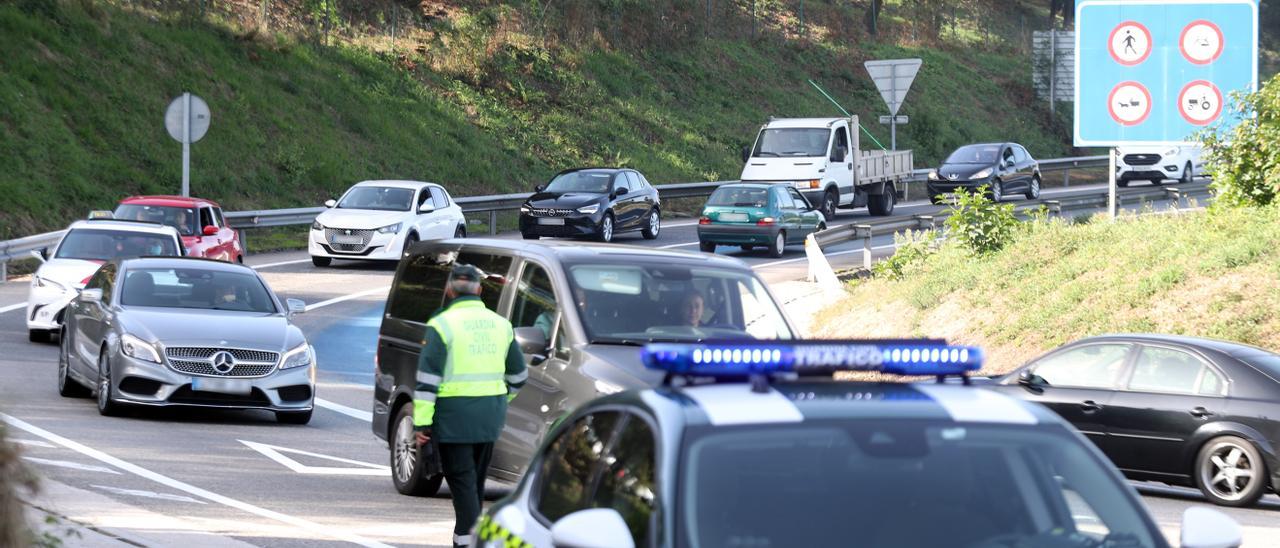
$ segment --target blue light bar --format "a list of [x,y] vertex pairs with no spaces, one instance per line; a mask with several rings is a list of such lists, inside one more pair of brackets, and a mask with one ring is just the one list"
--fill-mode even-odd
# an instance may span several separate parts
[[911,376],[959,375],[980,369],[983,362],[983,353],[979,347],[949,345],[941,339],[909,339],[905,340],[840,340],[818,341],[735,341],[692,343],[658,343],[646,345],[641,356],[646,367],[675,374],[697,376],[745,376],[753,374],[794,373],[801,375],[827,375],[840,371],[868,371]]

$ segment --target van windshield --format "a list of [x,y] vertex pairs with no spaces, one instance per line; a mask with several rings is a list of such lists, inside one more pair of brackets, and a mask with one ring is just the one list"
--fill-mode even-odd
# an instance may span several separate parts
[[831,130],[824,128],[777,128],[762,130],[752,153],[752,157],[816,157],[825,156]]
[[794,336],[781,311],[759,279],[749,272],[665,264],[657,265],[580,264],[568,267],[575,304],[592,343],[635,344],[660,341],[694,341],[712,339],[790,339]]

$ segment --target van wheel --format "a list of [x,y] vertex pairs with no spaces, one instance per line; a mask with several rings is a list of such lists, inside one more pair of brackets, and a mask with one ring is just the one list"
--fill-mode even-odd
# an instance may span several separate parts
[[1200,490],[1214,504],[1236,507],[1252,506],[1264,493],[1268,478],[1265,465],[1259,452],[1249,441],[1235,436],[1221,436],[1207,442],[1198,453],[1196,461],[1195,480]]
[[332,264],[332,259],[328,257],[324,257],[312,256],[311,259],[313,266],[318,267],[328,267]]
[[393,483],[399,493],[410,496],[429,497],[437,493],[444,479],[443,475],[437,475],[427,478],[422,477],[423,460],[422,451],[416,444],[413,421],[413,403],[408,403],[401,406],[395,417],[395,429],[392,434],[390,457]]
[[779,231],[769,248],[769,255],[775,258],[779,258],[783,256],[785,250],[786,240],[786,236],[785,231]]

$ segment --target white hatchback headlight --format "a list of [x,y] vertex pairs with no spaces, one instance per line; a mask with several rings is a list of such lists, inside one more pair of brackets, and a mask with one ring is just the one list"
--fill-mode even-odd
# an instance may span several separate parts
[[585,214],[594,214],[599,210],[600,206],[599,204],[593,204],[577,208],[577,212]]
[[377,232],[386,234],[387,233],[398,233],[402,227],[402,223],[396,223],[394,224],[385,226],[377,229]]
[[59,283],[49,279],[37,275],[32,277],[32,287],[48,287],[57,289],[61,291],[66,291],[66,287]]
[[147,361],[154,363],[161,363],[160,356],[154,345],[146,342],[139,338],[129,334],[124,334],[121,339],[120,345],[122,350],[125,355],[136,359]]
[[313,222],[311,226],[311,230],[319,231],[324,230],[324,226],[317,220]]
[[982,179],[987,177],[991,175],[993,171],[992,168],[987,168],[973,174],[969,179]]
[[280,369],[287,369],[299,367],[308,366],[314,363],[314,351],[310,345],[305,342],[300,345],[292,349],[285,353],[281,362]]

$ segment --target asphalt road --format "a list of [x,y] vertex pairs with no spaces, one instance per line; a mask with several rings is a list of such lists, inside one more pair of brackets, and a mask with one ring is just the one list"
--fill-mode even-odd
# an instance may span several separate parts
[[[63,399],[56,394],[56,346],[28,343],[20,309],[9,309],[26,299],[26,283],[0,284],[0,410],[12,436],[24,446],[28,463],[51,481],[110,499],[116,526],[160,536],[185,528],[207,541],[224,536],[258,546],[401,546],[448,545],[453,518],[447,495],[423,500],[396,494],[387,475],[387,448],[371,434],[367,415],[371,405],[372,348],[392,271],[391,266],[338,262],[334,268],[313,269],[304,253],[279,253],[250,258],[282,297],[302,298],[311,308],[295,320],[318,350],[318,407],[310,426],[282,426],[267,412],[140,410],[115,419],[98,416],[91,399]],[[1258,508],[1226,511],[1246,527],[1247,546],[1280,546],[1280,500],[1272,494]],[[1142,485],[1143,498],[1172,540],[1183,509],[1204,502],[1195,491]],[[771,283],[803,277],[806,269],[803,251],[797,245],[782,260],[725,248],[719,250],[746,260]],[[696,227],[689,221],[671,221],[656,241],[642,240],[638,234],[620,236],[618,243],[696,250]],[[826,250],[835,265],[852,265],[861,259],[851,243]],[[928,204],[903,204],[899,215],[923,214],[938,210]],[[839,214],[837,222],[866,222],[865,211]],[[889,253],[890,238],[875,241],[879,254]],[[492,484],[489,497],[500,497],[510,487]],[[156,515],[177,519],[177,524],[156,525]],[[1046,197],[1079,189],[1046,191]]]

